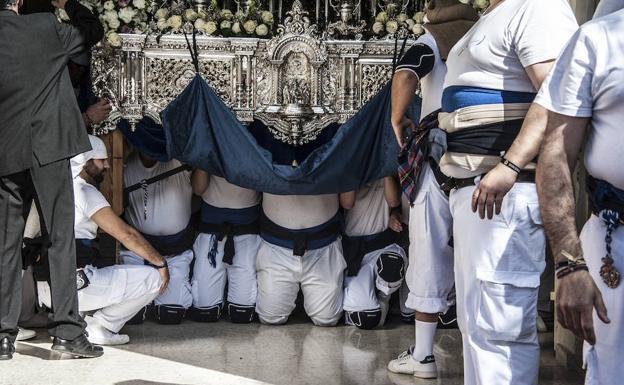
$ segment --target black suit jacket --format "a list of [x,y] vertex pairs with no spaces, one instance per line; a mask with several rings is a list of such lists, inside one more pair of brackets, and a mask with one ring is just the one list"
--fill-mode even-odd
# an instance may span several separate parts
[[65,8],[72,21],[72,25],[60,24],[52,13],[41,13],[21,16],[9,11],[0,11],[0,177],[31,168],[33,158],[42,166],[90,150],[90,145],[69,76],[67,68],[69,57],[87,50],[103,38],[103,29],[98,19],[75,0],[69,0]]

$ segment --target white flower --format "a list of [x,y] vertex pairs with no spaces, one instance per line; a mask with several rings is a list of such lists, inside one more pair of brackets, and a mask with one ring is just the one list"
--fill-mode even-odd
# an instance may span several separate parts
[[413,19],[408,19],[404,22],[407,24],[407,27],[410,31],[416,23],[415,22]]
[[144,0],[133,0],[132,3],[133,4],[135,8],[142,10],[146,8],[146,1]]
[[167,18],[169,13],[167,9],[163,8],[160,8],[155,14],[156,19],[158,20],[165,19]]
[[261,19],[264,24],[273,24],[274,20],[273,15],[271,12],[267,11],[263,11],[261,14]]
[[424,19],[425,13],[421,11],[416,13],[415,14],[413,18],[414,21],[418,24],[422,24]]
[[217,30],[217,26],[215,22],[211,21],[209,21],[205,23],[204,28],[204,32],[209,35],[210,35],[214,34]]
[[229,9],[223,9],[220,15],[222,19],[231,20],[235,17]]
[[238,22],[234,22],[231,29],[233,33],[238,34],[241,32],[241,26],[240,22],[236,21]]
[[473,6],[478,10],[482,10],[486,9],[489,5],[489,0],[474,0]]
[[172,28],[172,29],[177,30],[182,26],[183,22],[182,17],[178,15],[176,15],[169,17],[169,19],[167,21],[167,25]]
[[381,12],[376,15],[375,20],[377,22],[385,24],[388,20],[388,16],[386,12]]
[[70,20],[69,16],[68,15],[64,9],[58,9],[58,17],[59,17],[61,21],[65,21],[66,22]]
[[255,32],[258,36],[264,36],[268,35],[269,31],[269,30],[268,26],[264,24],[261,24],[256,27]]
[[109,44],[114,47],[120,47],[121,45],[121,40],[118,34],[114,32],[111,32],[106,35],[106,39]]
[[103,16],[104,20],[108,22],[109,20],[114,19],[118,19],[118,15],[116,11],[112,10],[108,10],[104,12]]
[[375,22],[372,27],[372,29],[373,33],[377,34],[381,34],[384,30],[384,24],[380,22]]
[[105,10],[110,11],[114,9],[115,7],[115,5],[113,1],[111,0],[107,0],[109,1],[104,2],[103,6]]
[[396,17],[396,21],[399,23],[403,23],[404,22],[409,18],[407,14],[403,13],[401,13]]
[[246,20],[246,16],[245,12],[241,11],[237,11],[234,15],[234,18],[240,21],[240,22],[244,22],[245,18]]
[[391,34],[394,34],[398,29],[398,25],[397,21],[391,20],[392,21],[388,21],[385,26],[387,32]]
[[197,12],[193,9],[186,9],[184,13],[184,19],[188,21],[193,22],[198,18],[198,16]]
[[421,24],[415,24],[412,29],[412,32],[413,34],[418,36],[423,34],[426,32]]
[[243,27],[246,33],[251,34],[253,34],[254,33],[257,26],[257,22],[254,20],[247,20],[243,25]]
[[206,23],[204,19],[199,18],[195,20],[194,25],[195,28],[200,31],[203,31],[204,28]]
[[227,29],[231,29],[232,25],[232,23],[231,22],[227,20],[223,20],[220,24],[220,29],[223,30]]
[[133,8],[129,6],[124,8],[120,9],[119,14],[119,19],[120,19],[126,24],[130,23],[136,14],[138,12]]
[[108,19],[107,23],[110,28],[114,30],[116,30],[121,24],[121,23],[118,18],[115,17],[114,19]]
[[162,31],[168,28],[168,24],[166,19],[159,19],[157,22],[157,28],[161,31]]

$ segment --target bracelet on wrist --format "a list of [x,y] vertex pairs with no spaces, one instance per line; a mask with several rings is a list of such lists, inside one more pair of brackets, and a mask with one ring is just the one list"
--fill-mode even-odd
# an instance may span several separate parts
[[159,270],[164,268],[168,268],[168,264],[166,259],[164,259],[164,261],[162,265],[158,265],[152,264],[153,267]]
[[579,271],[588,271],[588,266],[585,264],[576,264],[578,265],[574,265],[563,268],[557,271],[556,274],[557,279],[560,279],[572,273]]
[[521,168],[517,166],[517,165],[510,161],[504,156],[501,156],[501,163],[509,168],[518,174],[521,172]]

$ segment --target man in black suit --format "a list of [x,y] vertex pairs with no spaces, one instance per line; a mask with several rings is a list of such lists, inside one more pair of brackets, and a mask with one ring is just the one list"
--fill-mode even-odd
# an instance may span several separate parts
[[21,299],[21,249],[25,218],[33,197],[51,241],[49,251],[52,303],[54,311],[49,320],[49,332],[54,338],[52,349],[82,357],[97,357],[103,354],[102,348],[91,345],[84,335],[85,324],[78,311],[76,285],[76,265],[74,235],[74,206],[69,158],[90,149],[90,145],[67,70],[68,58],[90,48],[103,37],[103,29],[98,19],[75,0],[54,0],[52,6],[64,8],[72,20],[71,25],[60,24],[51,13],[43,13],[21,16],[18,11],[23,0],[0,0],[0,360],[12,359]]

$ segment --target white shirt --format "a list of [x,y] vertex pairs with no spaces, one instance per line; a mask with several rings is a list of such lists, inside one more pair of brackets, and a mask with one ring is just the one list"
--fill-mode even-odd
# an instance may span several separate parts
[[338,211],[339,205],[339,194],[334,194],[314,195],[310,196],[296,195],[285,196],[263,193],[263,197],[262,204],[264,213],[270,220],[278,225],[291,230],[299,230],[314,227],[325,223],[335,216]]
[[[170,235],[178,233],[187,227],[191,216],[191,209],[192,189],[189,171],[184,171],[147,186],[147,219],[145,218],[144,201],[144,192],[142,188],[130,193],[128,205],[125,211],[125,218],[127,222],[141,232],[151,235]],[[124,172],[124,186],[130,186],[141,181],[158,175],[180,166],[181,162],[174,160],[167,162],[158,162],[152,167],[148,168],[143,165],[138,154],[133,154],[128,160]]]
[[208,204],[215,207],[233,209],[240,209],[252,207],[259,204],[261,196],[259,192],[237,186],[228,182],[223,178],[217,176],[209,175],[209,185],[202,195],[202,199]]
[[97,238],[98,225],[90,218],[96,213],[103,208],[111,206],[106,199],[96,187],[88,183],[81,177],[78,176],[73,179],[73,183],[75,206],[75,224],[74,226],[76,239],[93,239]]
[[621,157],[624,140],[624,107],[622,103],[624,98],[624,9],[615,13],[587,23],[576,33],[558,60],[549,76],[544,82],[535,102],[548,109],[563,115],[578,117],[591,117],[591,125],[585,155],[585,165],[589,173],[596,178],[604,180],[620,189],[624,189],[624,170]]
[[433,36],[428,33],[425,33],[418,38],[416,43],[421,43],[430,47],[433,51],[435,55],[435,63],[432,71],[421,79],[420,80],[420,86],[422,98],[420,119],[422,119],[431,113],[440,109],[444,82],[447,70],[446,64],[442,61],[437,44]]
[[505,0],[483,16],[456,44],[451,50],[446,63],[448,69],[444,86],[466,86],[520,92],[536,92],[525,70],[528,66],[557,58],[562,49],[578,27],[573,11],[566,0]]
[[390,209],[385,198],[384,189],[384,179],[380,179],[357,190],[355,194],[355,203],[352,209],[348,210],[345,218],[346,226],[345,231],[348,236],[363,236],[376,234],[385,231],[388,227]]

